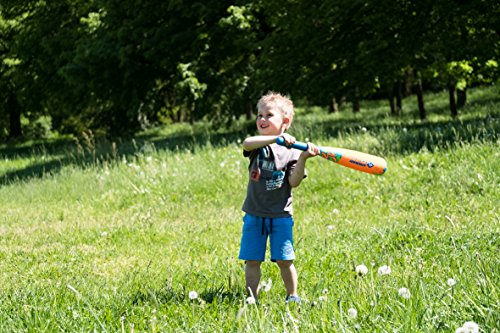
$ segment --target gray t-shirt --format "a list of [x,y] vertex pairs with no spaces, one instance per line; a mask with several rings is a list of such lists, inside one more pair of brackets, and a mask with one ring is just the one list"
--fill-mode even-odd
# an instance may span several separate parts
[[287,148],[276,144],[272,144],[249,152],[244,151],[244,156],[250,158],[249,171],[249,180],[247,190],[247,195],[243,205],[242,210],[249,214],[256,216],[273,218],[276,217],[288,217],[293,215],[292,200],[292,189],[288,181],[288,177],[295,167],[301,152],[297,150]]

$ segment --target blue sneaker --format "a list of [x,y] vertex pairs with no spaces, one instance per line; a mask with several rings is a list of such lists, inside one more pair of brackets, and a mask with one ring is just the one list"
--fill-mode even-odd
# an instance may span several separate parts
[[301,304],[301,302],[302,302],[300,297],[299,296],[287,295],[285,302],[288,303],[292,303]]

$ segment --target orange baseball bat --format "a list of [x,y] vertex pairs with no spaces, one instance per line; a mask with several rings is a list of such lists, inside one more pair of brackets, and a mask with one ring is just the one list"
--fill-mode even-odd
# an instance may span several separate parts
[[[376,156],[361,152],[347,149],[331,147],[318,147],[320,151],[320,156],[328,160],[352,169],[371,174],[380,175],[384,174],[387,170],[387,162],[381,157]],[[305,151],[308,149],[307,143],[297,142],[291,145],[286,145],[284,140],[282,137],[278,137],[275,142],[280,145]]]

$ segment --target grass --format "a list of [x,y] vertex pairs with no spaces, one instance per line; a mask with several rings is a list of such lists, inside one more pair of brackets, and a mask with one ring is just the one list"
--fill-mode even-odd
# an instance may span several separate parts
[[[500,174],[498,87],[472,89],[459,121],[448,119],[445,94],[428,95],[429,121],[415,121],[411,108],[400,118],[386,118],[386,107],[376,102],[366,104],[360,115],[353,116],[349,111],[331,116],[313,109],[299,109],[293,134],[325,145],[345,147],[382,155],[388,160],[389,172],[381,177],[362,174],[317,158],[308,162],[308,178],[295,192],[295,240],[300,293],[305,301],[301,307],[284,305],[284,291],[277,267],[267,261],[263,266],[263,280],[272,279],[273,287],[260,295],[260,306],[245,305],[243,264],[237,258],[248,165],[238,143],[252,129],[245,121],[227,130],[183,125],[144,132],[131,143],[119,142],[114,149],[110,143],[81,142],[77,144],[36,143],[19,147],[1,146],[0,183],[0,331],[25,332],[81,331],[120,332],[234,332],[238,331],[409,332],[451,332],[467,321],[475,321],[485,333],[500,328],[500,259],[498,255],[500,224],[498,209]],[[362,263],[369,268],[366,276],[357,276],[354,268]],[[381,265],[390,265],[391,274],[381,276],[376,272]],[[412,296],[406,300],[397,294],[400,287],[408,288]],[[347,315],[350,308],[358,310],[356,319]],[[189,300],[189,291],[197,291],[198,299]],[[451,277],[457,283],[451,286],[446,283]]]

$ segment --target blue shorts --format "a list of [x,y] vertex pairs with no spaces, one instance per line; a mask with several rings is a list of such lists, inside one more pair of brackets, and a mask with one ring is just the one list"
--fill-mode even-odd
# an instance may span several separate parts
[[244,260],[265,261],[265,256],[268,236],[270,240],[271,261],[284,260],[295,260],[295,254],[293,244],[292,229],[294,222],[292,217],[266,218],[259,217],[247,214],[243,218],[243,229],[239,257],[239,259]]

